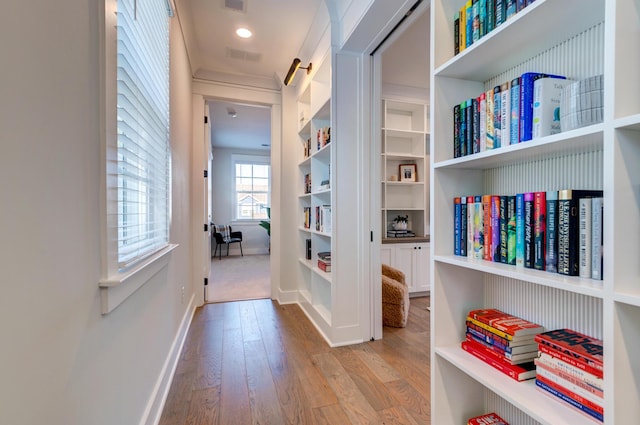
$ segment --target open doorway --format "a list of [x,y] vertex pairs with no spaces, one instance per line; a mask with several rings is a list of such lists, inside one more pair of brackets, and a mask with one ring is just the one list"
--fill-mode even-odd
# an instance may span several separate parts
[[[224,100],[207,100],[211,124],[209,170],[209,206],[211,226],[211,266],[208,282],[208,302],[220,302],[264,298],[269,298],[271,294],[270,264],[271,148],[271,108],[267,106],[247,104]],[[227,243],[219,238],[226,232],[239,242]],[[221,233],[216,239],[215,232]]]

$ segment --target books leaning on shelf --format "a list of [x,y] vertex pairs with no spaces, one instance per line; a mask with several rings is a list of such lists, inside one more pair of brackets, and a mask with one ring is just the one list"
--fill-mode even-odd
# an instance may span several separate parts
[[569,329],[558,329],[536,335],[535,339],[539,346],[539,356],[535,361],[537,368],[536,384],[539,389],[567,403],[579,411],[603,422],[603,389],[603,341]]
[[309,207],[303,207],[303,224],[304,228],[309,229],[311,226],[310,219],[311,221],[311,208]]
[[471,418],[468,420],[467,425],[510,425],[496,413],[492,412]]
[[603,190],[571,190],[526,192],[513,195],[487,195],[454,197],[453,243],[454,255],[501,263],[573,276],[603,280]]

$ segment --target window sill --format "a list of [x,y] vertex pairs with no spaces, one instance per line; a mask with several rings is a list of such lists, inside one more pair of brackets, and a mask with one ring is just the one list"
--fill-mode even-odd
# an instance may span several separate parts
[[168,246],[154,254],[130,270],[112,275],[107,278],[100,281],[99,284],[101,296],[101,307],[103,315],[111,312],[122,303],[137,290],[146,283],[161,270],[167,266],[169,261],[171,252],[180,245],[177,244],[169,244]]

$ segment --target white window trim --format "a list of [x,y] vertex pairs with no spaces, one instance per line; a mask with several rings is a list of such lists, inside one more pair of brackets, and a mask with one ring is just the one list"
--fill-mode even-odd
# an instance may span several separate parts
[[[231,199],[233,199],[231,209],[232,225],[253,224],[260,223],[263,219],[236,219],[236,205],[235,201],[236,197],[236,182],[235,167],[238,162],[245,163],[251,163],[261,165],[269,165],[271,168],[271,160],[270,156],[239,154],[232,154],[231,157],[233,176],[231,184]],[[270,167],[269,172],[269,188],[268,193],[269,201],[271,198],[271,193],[272,173]]]
[[[100,211],[102,266],[102,277],[99,281],[101,301],[101,311],[103,315],[111,312],[164,268],[168,266],[172,251],[180,245],[170,243],[131,267],[123,271],[118,269],[117,248],[117,214],[108,214],[110,208],[117,208],[117,196],[113,192],[114,182],[107,181],[110,169],[117,166],[117,152],[116,148],[117,130],[116,107],[117,103],[116,70],[117,61],[116,54],[117,36],[116,32],[117,20],[116,16],[117,0],[104,0],[104,13],[101,17],[101,72],[100,80],[101,106],[101,143],[102,161]],[[167,0],[171,8],[175,10],[173,0]]]

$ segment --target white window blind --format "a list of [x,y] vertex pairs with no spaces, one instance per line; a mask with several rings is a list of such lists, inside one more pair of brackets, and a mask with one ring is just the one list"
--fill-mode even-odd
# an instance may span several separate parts
[[166,0],[118,0],[117,7],[117,175],[109,177],[113,181],[117,181],[117,232],[118,268],[124,269],[168,245],[169,240],[170,196],[169,95],[169,9]]

